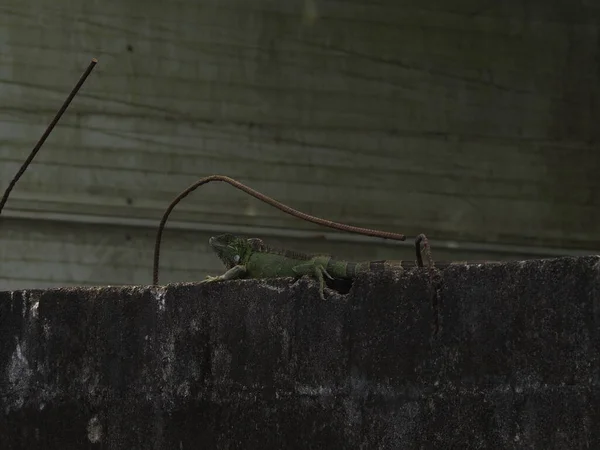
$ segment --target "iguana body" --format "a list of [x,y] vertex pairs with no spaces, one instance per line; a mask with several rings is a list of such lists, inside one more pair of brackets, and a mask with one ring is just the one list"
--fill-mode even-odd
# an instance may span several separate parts
[[[243,278],[264,278],[312,276],[319,281],[320,295],[324,300],[325,277],[332,279],[353,279],[357,274],[365,272],[380,272],[405,268],[413,268],[419,266],[415,261],[380,261],[350,262],[337,259],[327,255],[306,254],[287,250],[276,249],[266,246],[262,240],[255,238],[247,239],[228,234],[210,238],[209,243],[228,270],[222,275],[208,278],[204,282],[238,279]],[[435,264],[441,267],[452,265],[460,262],[443,262]]]

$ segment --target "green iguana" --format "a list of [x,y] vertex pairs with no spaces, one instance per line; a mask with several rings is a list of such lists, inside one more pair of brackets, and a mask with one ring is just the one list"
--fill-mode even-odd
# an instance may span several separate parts
[[[316,278],[319,283],[320,298],[324,299],[325,277],[332,279],[353,279],[358,273],[367,272],[378,272],[418,267],[417,261],[380,261],[350,262],[336,259],[327,255],[306,254],[288,250],[275,249],[267,246],[260,238],[244,238],[228,234],[223,234],[209,239],[209,244],[228,270],[223,274],[215,277],[209,276],[201,283],[208,282],[248,278],[302,277],[307,276]],[[453,264],[458,264],[462,262],[445,262],[436,264],[440,267],[446,267]]]

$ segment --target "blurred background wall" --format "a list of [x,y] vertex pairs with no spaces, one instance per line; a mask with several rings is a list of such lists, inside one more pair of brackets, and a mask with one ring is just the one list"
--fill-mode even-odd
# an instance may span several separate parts
[[181,203],[172,215],[163,241],[161,282],[192,281],[222,270],[207,244],[209,236],[227,231],[263,237],[268,242],[301,250],[327,252],[347,258],[413,258],[412,239],[422,231],[430,237],[436,258],[504,259],[594,253],[600,248],[600,146],[600,5],[594,1],[354,0],[253,0],[102,0],[79,2],[60,0],[4,0],[0,6],[0,190],[5,188],[92,57],[100,62],[11,196],[0,221],[0,290],[79,284],[151,284],[153,242],[161,215],[175,195],[201,176],[226,174],[302,211],[333,220],[408,234],[406,245],[341,233],[294,219],[222,183],[205,186]]

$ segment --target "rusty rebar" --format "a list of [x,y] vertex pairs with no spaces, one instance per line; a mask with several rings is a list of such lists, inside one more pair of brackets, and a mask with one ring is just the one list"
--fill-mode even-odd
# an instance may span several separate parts
[[286,213],[298,218],[320,225],[344,231],[370,236],[403,241],[405,240],[405,236],[400,234],[352,226],[316,217],[296,210],[253,189],[229,177],[220,175],[213,175],[201,179],[187,188],[176,197],[171,203],[163,215],[159,225],[155,245],[153,271],[153,284],[158,285],[159,269],[160,247],[163,231],[168,217],[176,205],[184,198],[196,189],[202,185],[212,181],[219,181],[226,182],[233,186],[262,201]]

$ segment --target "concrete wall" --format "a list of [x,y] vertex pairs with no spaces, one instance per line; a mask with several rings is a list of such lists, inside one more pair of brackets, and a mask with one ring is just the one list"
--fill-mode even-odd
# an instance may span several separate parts
[[103,288],[0,292],[0,448],[10,450],[83,448],[120,449],[387,449],[594,449],[600,447],[599,383],[600,303],[599,256],[480,267],[453,267],[435,279],[433,302],[426,272],[358,278],[347,295],[328,294],[327,302],[319,299],[315,282],[302,281],[291,287],[285,279],[265,281],[249,280],[211,285],[183,285],[164,288]]
[[[150,250],[148,234],[170,200],[197,177],[217,173],[230,175],[303,211],[336,220],[414,235],[424,231],[437,240],[558,247],[593,250],[598,248],[600,154],[598,150],[600,48],[597,6],[561,1],[489,3],[487,8],[470,1],[421,2],[257,1],[112,1],[75,3],[62,0],[4,1],[0,18],[0,188],[7,184],[92,56],[101,61],[71,108],[15,191],[6,209],[6,216],[31,220],[18,230],[23,241],[32,230],[38,241],[58,241],[99,218],[136,242],[105,248],[99,245],[113,229],[77,233],[73,244],[75,259],[92,258],[97,265],[119,260],[141,261]],[[172,216],[200,242],[224,227],[253,227],[268,236],[271,230],[316,230],[225,186],[207,186],[180,206]],[[7,236],[12,224],[0,226],[0,250],[16,260],[0,272],[0,287],[19,282],[21,287],[46,286],[34,280],[63,283],[122,283],[124,278],[100,271],[73,273],[49,249],[46,258],[61,275],[51,276],[48,267],[21,256]],[[204,253],[168,267],[166,281],[180,280],[177,270],[194,271],[195,262],[209,257]],[[371,256],[367,245],[352,244],[358,258]],[[331,248],[344,255],[347,243]],[[143,281],[129,271],[131,283]]]

